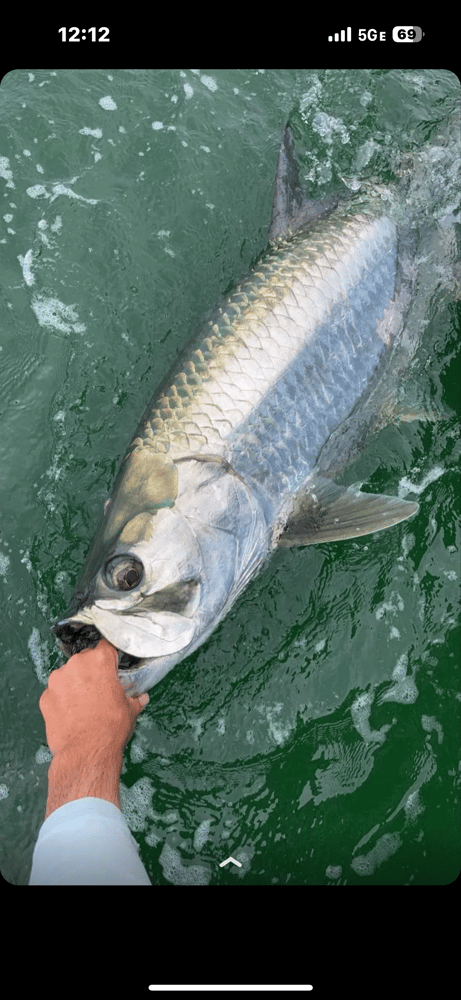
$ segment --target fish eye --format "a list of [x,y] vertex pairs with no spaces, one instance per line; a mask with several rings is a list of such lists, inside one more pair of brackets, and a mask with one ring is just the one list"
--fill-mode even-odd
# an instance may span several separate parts
[[106,583],[113,589],[120,591],[129,591],[139,585],[143,575],[143,567],[141,562],[133,556],[117,556],[111,559],[106,563],[104,571]]

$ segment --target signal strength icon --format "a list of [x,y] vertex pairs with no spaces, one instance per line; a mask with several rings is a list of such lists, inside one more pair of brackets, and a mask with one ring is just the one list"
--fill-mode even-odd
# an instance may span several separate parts
[[338,32],[333,35],[328,36],[328,42],[343,42],[348,41],[346,42],[351,42],[352,38],[351,37],[352,32],[351,27],[347,27],[347,29],[343,29],[339,32]]

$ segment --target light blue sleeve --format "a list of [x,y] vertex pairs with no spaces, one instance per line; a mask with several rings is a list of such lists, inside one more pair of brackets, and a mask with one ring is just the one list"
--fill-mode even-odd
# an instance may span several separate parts
[[120,810],[112,803],[99,798],[85,797],[65,804],[50,814],[40,829],[34,851],[29,885],[152,885],[139,856],[139,849]]

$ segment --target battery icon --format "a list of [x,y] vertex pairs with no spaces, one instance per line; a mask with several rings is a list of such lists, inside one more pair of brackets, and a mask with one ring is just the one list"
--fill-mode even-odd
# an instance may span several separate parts
[[395,42],[418,42],[423,38],[424,33],[420,27],[416,26],[395,26],[392,31],[392,37]]

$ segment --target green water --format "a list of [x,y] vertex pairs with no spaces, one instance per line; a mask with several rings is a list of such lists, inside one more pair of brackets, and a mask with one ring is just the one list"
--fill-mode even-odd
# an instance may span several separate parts
[[[149,397],[207,309],[248,270],[265,247],[279,139],[284,123],[292,118],[307,193],[325,196],[344,176],[393,181],[399,154],[418,153],[444,129],[459,99],[458,79],[444,71],[225,71],[199,73],[172,71],[17,71],[4,78],[0,90],[0,181],[3,198],[1,242],[1,482],[0,582],[2,595],[0,806],[2,821],[0,868],[8,883],[27,884],[34,844],[44,813],[49,756],[38,701],[51,669],[62,662],[49,626],[65,608],[118,465]],[[209,885],[446,884],[459,873],[459,523],[460,306],[451,294],[439,294],[430,304],[420,350],[419,387],[447,413],[436,422],[407,422],[384,429],[348,473],[348,482],[363,481],[371,489],[419,500],[419,515],[391,530],[348,543],[279,551],[250,585],[207,643],[151,690],[151,700],[125,753],[121,803],[152,883]],[[436,159],[427,167],[434,174],[420,198],[438,216],[459,210],[459,190],[438,192]],[[219,862],[232,853],[243,867],[219,869]]]

